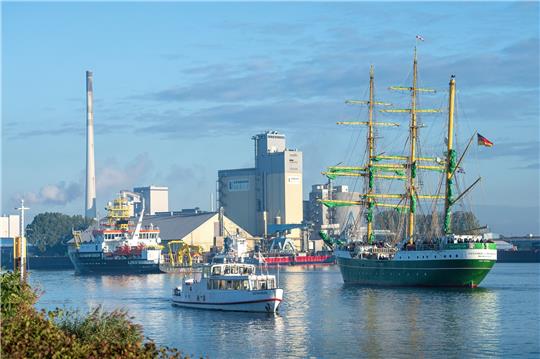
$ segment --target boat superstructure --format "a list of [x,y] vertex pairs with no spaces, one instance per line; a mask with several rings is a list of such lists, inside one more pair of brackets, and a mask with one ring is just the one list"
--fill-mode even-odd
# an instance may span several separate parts
[[255,265],[240,263],[219,263],[204,267],[199,278],[190,278],[183,281],[182,285],[173,290],[172,303],[178,306],[193,308],[229,311],[266,312],[271,313],[276,312],[283,298],[283,289],[278,288],[276,276],[268,274],[257,274]]
[[[68,253],[77,273],[86,274],[147,273],[159,273],[159,266],[161,259],[160,230],[152,225],[142,226],[144,211],[144,199],[134,192],[122,191],[119,197],[107,205],[107,216],[100,221],[97,226],[92,227],[83,232],[74,232],[74,239]],[[131,205],[136,201],[142,201],[142,209],[136,224],[131,220],[130,213]]]
[[[329,207],[355,205],[363,206],[367,225],[367,236],[356,241],[350,238],[345,246],[336,245],[335,254],[345,283],[400,286],[476,286],[485,278],[497,259],[496,244],[478,235],[454,234],[452,228],[452,208],[480,179],[456,196],[452,195],[455,188],[454,180],[460,164],[474,136],[459,159],[454,148],[454,137],[455,77],[451,77],[449,87],[448,117],[445,158],[418,156],[419,136],[418,131],[421,126],[417,114],[441,112],[436,109],[422,109],[418,107],[418,95],[435,91],[418,87],[418,61],[415,47],[411,87],[395,86],[392,90],[411,92],[410,107],[405,109],[386,108],[380,111],[387,113],[407,113],[410,117],[407,143],[408,153],[401,155],[394,155],[383,152],[376,154],[374,126],[399,127],[398,123],[374,122],[374,106],[379,105],[387,106],[391,104],[374,101],[374,70],[371,66],[369,100],[365,101],[348,100],[348,104],[366,104],[369,108],[368,121],[356,122],[339,122],[338,124],[367,126],[367,162],[361,167],[334,166],[323,172],[330,180],[339,176],[365,177],[365,190],[359,201],[322,200],[323,204]],[[374,241],[374,212],[375,208],[390,208],[402,214],[406,226],[403,237],[391,243]],[[442,234],[428,238],[419,234],[415,227],[418,202],[423,200],[444,201],[443,223]],[[417,177],[420,171],[433,171],[441,173],[444,178],[444,187],[442,181],[437,194],[424,194]],[[404,193],[382,193],[377,190],[376,181],[402,181]]]

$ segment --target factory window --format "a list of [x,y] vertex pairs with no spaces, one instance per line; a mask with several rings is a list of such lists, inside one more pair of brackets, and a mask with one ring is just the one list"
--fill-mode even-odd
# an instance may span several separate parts
[[244,191],[248,191],[249,189],[249,180],[247,179],[244,179],[240,180],[230,180],[228,183],[228,190],[231,192]]

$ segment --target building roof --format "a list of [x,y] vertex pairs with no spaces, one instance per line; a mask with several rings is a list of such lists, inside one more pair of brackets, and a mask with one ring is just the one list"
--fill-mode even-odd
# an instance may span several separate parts
[[240,169],[230,169],[218,170],[218,176],[222,176],[239,175],[251,175],[256,173],[256,168],[242,168]]
[[148,216],[143,218],[143,225],[148,225],[152,224],[160,228],[160,236],[162,240],[167,240],[182,239],[197,228],[218,214],[215,212],[210,212],[208,213],[204,213],[188,215],[158,216]]

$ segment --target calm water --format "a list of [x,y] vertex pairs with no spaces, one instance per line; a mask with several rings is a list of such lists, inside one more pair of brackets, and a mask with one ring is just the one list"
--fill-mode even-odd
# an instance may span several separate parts
[[86,309],[101,304],[108,309],[121,307],[127,309],[136,322],[143,324],[147,336],[161,344],[178,347],[186,354],[216,358],[273,358],[277,357],[356,358],[444,357],[457,358],[503,357],[540,358],[540,265],[498,263],[479,288],[458,290],[352,287],[343,285],[337,266],[313,268],[305,267],[291,267],[279,270],[280,282],[285,291],[285,300],[278,315],[206,311],[173,307],[168,299],[172,288],[182,280],[178,275],[114,276],[79,277],[68,271],[33,271],[30,281],[44,291],[38,305],[50,309],[57,307]]

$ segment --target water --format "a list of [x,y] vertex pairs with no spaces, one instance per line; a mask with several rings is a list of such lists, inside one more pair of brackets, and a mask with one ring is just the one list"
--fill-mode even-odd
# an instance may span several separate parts
[[170,305],[169,296],[173,287],[179,284],[181,277],[177,275],[107,276],[75,276],[72,271],[33,271],[30,282],[43,290],[38,306],[49,309],[59,307],[87,309],[100,304],[108,309],[121,308],[127,309],[137,322],[144,326],[145,334],[160,344],[177,347],[187,354],[217,358],[360,358],[398,358],[423,357],[466,358],[497,357],[540,358],[540,264],[516,264],[498,263],[478,289],[456,289],[380,288],[352,287],[343,285],[338,266],[317,267],[289,267],[280,269],[280,283],[285,291],[285,298],[278,315],[208,311],[175,307]]

